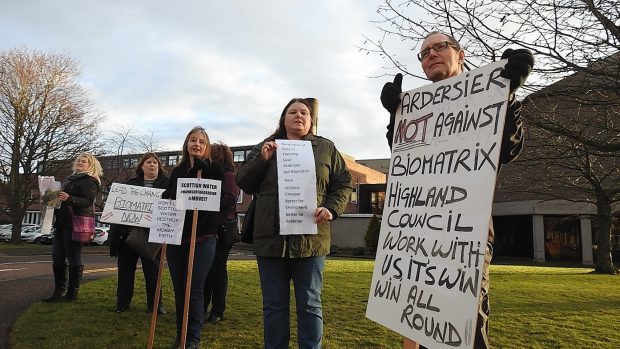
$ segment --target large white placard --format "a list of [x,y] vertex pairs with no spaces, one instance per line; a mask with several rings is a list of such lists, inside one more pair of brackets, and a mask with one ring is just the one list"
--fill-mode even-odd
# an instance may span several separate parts
[[156,200],[160,198],[164,189],[153,188],[116,183],[113,183],[107,198],[100,220],[101,222],[143,227],[147,228],[151,225],[153,205]]
[[369,318],[429,348],[472,348],[474,340],[478,303],[495,181],[508,94],[508,81],[498,76],[506,61],[502,61],[417,89],[401,94],[402,102],[396,117],[392,153],[379,241],[366,315]]
[[148,241],[154,243],[166,243],[176,245],[180,245],[182,240],[182,235],[185,217],[185,211],[176,209],[174,200],[158,199],[155,203],[153,211],[153,220],[150,231]]
[[314,213],[317,207],[316,184],[316,170],[311,141],[282,140],[276,140],[277,148],[276,152],[277,158],[279,205],[280,235],[305,234],[318,234]]
[[208,179],[194,178],[179,178],[177,183],[176,200],[176,207],[180,210],[185,210],[196,209],[200,211],[220,211],[221,181]]

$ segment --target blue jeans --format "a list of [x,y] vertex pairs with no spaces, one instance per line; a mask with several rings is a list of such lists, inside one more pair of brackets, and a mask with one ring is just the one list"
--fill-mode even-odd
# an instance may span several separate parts
[[[210,237],[205,240],[196,243],[195,248],[189,306],[186,344],[200,342],[201,332],[204,322],[204,296],[203,291],[206,278],[214,258],[215,253],[216,241],[215,237]],[[177,326],[177,340],[181,337],[185,294],[189,251],[189,243],[184,243],[180,245],[168,245],[166,254],[175,295],[176,320]]]
[[289,317],[290,283],[291,279],[294,285],[297,315],[298,347],[302,349],[316,349],[321,348],[323,329],[323,323],[321,299],[321,293],[323,281],[323,271],[325,263],[325,256],[303,258],[257,257],[263,300],[264,335],[265,349],[288,349],[290,337],[290,322]]

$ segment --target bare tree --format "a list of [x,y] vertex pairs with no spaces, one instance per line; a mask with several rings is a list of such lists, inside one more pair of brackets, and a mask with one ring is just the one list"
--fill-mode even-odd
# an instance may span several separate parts
[[0,191],[8,205],[5,212],[11,217],[13,224],[12,241],[19,242],[22,221],[27,209],[38,196],[30,194],[37,191],[37,174],[51,174],[66,164],[66,159],[74,158],[80,152],[96,149],[95,134],[98,117],[92,110],[92,105],[84,90],[77,82],[79,70],[75,62],[65,55],[32,51],[25,49],[14,49],[0,52],[0,172],[2,179]]
[[[618,270],[613,266],[609,241],[611,234],[611,212],[618,199],[618,169],[620,144],[620,10],[615,0],[581,0],[531,1],[527,0],[499,1],[487,0],[465,1],[426,0],[396,1],[387,0],[376,10],[380,17],[376,22],[379,33],[379,40],[368,37],[360,50],[381,55],[388,63],[384,68],[399,70],[413,77],[423,78],[403,62],[413,61],[415,56],[399,57],[396,47],[419,47],[428,33],[437,30],[450,34],[458,40],[467,53],[467,67],[474,68],[499,59],[506,48],[529,48],[535,55],[536,63],[534,70],[521,92],[530,94],[540,90],[525,101],[523,117],[536,147],[529,146],[522,157],[523,168],[536,169],[534,178],[549,176],[546,181],[534,181],[524,173],[524,183],[529,183],[529,189],[550,197],[591,202],[597,206],[599,241],[596,271],[614,273]],[[542,89],[556,82],[559,88]]]
[[107,136],[103,138],[103,154],[114,157],[116,166],[110,166],[116,171],[107,171],[103,179],[105,187],[109,189],[112,183],[127,178],[134,169],[132,161],[128,161],[130,155],[135,157],[135,154],[141,154],[147,152],[156,152],[164,150],[160,142],[160,138],[155,134],[153,130],[145,131],[138,130],[135,126],[128,124],[116,125],[114,129],[108,132]]

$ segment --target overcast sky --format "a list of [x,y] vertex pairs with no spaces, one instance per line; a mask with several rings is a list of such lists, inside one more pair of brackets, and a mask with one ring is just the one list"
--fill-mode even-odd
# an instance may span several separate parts
[[256,144],[274,130],[283,107],[293,97],[314,97],[319,99],[319,134],[334,141],[339,150],[358,159],[390,157],[384,134],[388,117],[379,100],[380,89],[387,80],[370,77],[386,73],[379,58],[358,51],[365,35],[376,36],[377,32],[370,21],[378,19],[375,11],[380,1],[335,0],[329,1],[173,1],[63,0],[47,1],[3,0],[0,15],[0,49],[19,47],[67,54],[78,62],[82,70],[81,82],[87,89],[98,111],[105,116],[104,130],[126,124],[148,132],[152,129],[167,150],[180,149],[187,130],[196,125],[204,126],[213,141],[222,141],[232,146]]

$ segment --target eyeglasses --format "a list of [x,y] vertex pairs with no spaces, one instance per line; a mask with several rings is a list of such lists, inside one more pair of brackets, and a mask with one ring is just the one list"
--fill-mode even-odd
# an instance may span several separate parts
[[452,47],[456,49],[460,49],[459,48],[458,46],[453,44],[448,41],[444,41],[434,45],[423,50],[417,54],[418,59],[421,61],[425,58],[430,55],[430,52],[432,48],[435,52],[439,52],[444,50],[449,47]]

